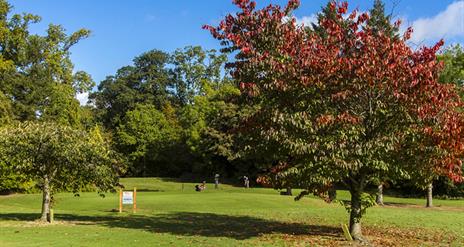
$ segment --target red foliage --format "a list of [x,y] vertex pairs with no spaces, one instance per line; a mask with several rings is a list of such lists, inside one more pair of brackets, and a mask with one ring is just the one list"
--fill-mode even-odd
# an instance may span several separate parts
[[[435,145],[446,151],[446,157],[436,160],[435,169],[445,173],[455,181],[463,181],[461,168],[464,155],[464,128],[463,103],[452,86],[438,83],[437,78],[442,66],[436,59],[436,53],[443,45],[443,39],[432,47],[423,47],[414,51],[406,43],[414,30],[408,28],[401,39],[395,39],[371,32],[368,28],[363,28],[369,17],[367,13],[359,14],[353,12],[348,18],[353,20],[347,33],[340,24],[348,10],[348,4],[332,2],[330,7],[337,13],[336,19],[320,19],[319,24],[328,35],[324,37],[314,32],[308,33],[303,26],[297,25],[294,19],[288,20],[288,14],[300,5],[298,0],[291,0],[283,10],[278,6],[270,5],[260,10],[255,10],[256,3],[249,0],[233,0],[242,11],[234,15],[227,15],[218,27],[204,26],[217,39],[229,42],[230,46],[225,50],[237,52],[236,61],[231,64],[234,78],[248,83],[240,83],[240,89],[252,96],[264,91],[285,92],[289,90],[295,91],[310,86],[329,88],[336,88],[330,96],[333,103],[351,96],[363,93],[370,88],[380,90],[407,108],[411,114],[420,119],[423,126],[423,132],[433,138]],[[361,119],[349,112],[342,112],[337,116],[322,115],[318,120],[322,125],[335,121],[356,124]]]

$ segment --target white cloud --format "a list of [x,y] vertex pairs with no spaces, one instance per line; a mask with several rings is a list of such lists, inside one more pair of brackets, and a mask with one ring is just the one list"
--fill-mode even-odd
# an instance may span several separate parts
[[82,106],[87,105],[89,94],[90,93],[81,93],[76,95],[76,99],[79,101]]
[[296,20],[297,24],[306,26],[311,27],[311,23],[317,23],[317,14],[313,14],[309,16],[304,16],[300,18],[296,18]]
[[421,18],[416,20],[412,22],[412,26],[414,30],[411,40],[412,42],[419,43],[426,41],[435,41],[442,38],[448,39],[455,38],[464,38],[464,1],[460,0],[449,5],[445,11],[441,12],[434,17],[426,18]]

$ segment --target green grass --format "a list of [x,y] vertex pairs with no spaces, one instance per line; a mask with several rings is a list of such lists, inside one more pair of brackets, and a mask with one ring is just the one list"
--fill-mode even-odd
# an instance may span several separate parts
[[[340,224],[347,223],[348,216],[344,208],[337,204],[328,204],[317,198],[307,197],[298,202],[293,201],[293,197],[281,196],[275,190],[259,188],[255,189],[245,189],[224,185],[218,190],[214,190],[212,184],[208,184],[207,190],[200,193],[193,191],[194,184],[188,183],[183,184],[172,180],[149,178],[132,178],[121,180],[127,190],[137,186],[137,213],[133,215],[129,206],[120,214],[112,211],[118,207],[118,194],[108,194],[104,199],[93,193],[82,193],[80,197],[75,197],[67,192],[56,195],[57,203],[55,207],[56,223],[51,225],[44,225],[33,221],[39,216],[41,199],[40,194],[4,196],[0,196],[0,246],[322,246],[347,245]],[[434,200],[435,208],[431,209],[424,208],[425,199],[409,199],[385,197],[386,206],[370,208],[363,221],[365,233],[374,244],[403,246],[408,245],[432,246],[439,244],[457,246],[464,245],[464,200]],[[349,194],[345,191],[338,191],[338,198],[347,199]]]

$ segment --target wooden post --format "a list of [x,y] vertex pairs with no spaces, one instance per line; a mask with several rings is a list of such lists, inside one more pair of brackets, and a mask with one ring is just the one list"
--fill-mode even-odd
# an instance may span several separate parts
[[122,189],[120,189],[119,198],[119,213],[122,213]]
[[136,187],[134,187],[133,198],[133,213],[136,213]]

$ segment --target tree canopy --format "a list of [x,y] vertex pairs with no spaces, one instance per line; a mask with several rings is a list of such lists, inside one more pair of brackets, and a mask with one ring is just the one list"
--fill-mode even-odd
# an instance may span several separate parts
[[25,122],[20,124],[1,128],[0,137],[1,162],[4,167],[35,181],[39,181],[43,193],[42,212],[41,220],[45,221],[52,205],[54,193],[68,190],[77,193],[90,186],[95,186],[100,192],[112,191],[117,184],[119,174],[123,168],[117,158],[101,135],[100,131],[97,127],[89,133],[51,122],[36,123],[32,122]]

